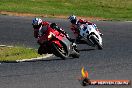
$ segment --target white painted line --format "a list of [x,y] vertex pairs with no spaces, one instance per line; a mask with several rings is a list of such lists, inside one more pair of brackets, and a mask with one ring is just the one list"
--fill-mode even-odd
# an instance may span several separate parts
[[124,21],[127,22],[132,22],[132,21]]
[[51,57],[53,54],[48,54],[42,57],[34,58],[28,59],[16,60],[16,62],[21,62],[32,61],[41,60],[45,58]]
[[13,46],[6,46],[10,48],[13,47],[15,46]]
[[2,45],[0,45],[0,47],[14,47],[14,46]]
[[6,45],[0,45],[0,47],[6,47]]
[[[47,58],[53,56],[53,54],[47,54],[41,57],[33,58],[28,59],[16,60],[16,62],[19,62],[30,61],[43,60],[41,59]],[[1,45],[0,46],[1,47],[12,47],[14,46]],[[28,48],[31,49],[33,48]],[[1,63],[0,62],[0,64],[1,64]]]

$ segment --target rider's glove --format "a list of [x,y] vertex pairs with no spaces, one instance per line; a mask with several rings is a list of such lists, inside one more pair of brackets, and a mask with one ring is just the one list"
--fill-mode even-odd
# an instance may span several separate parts
[[64,35],[68,38],[69,38],[69,36],[65,31]]

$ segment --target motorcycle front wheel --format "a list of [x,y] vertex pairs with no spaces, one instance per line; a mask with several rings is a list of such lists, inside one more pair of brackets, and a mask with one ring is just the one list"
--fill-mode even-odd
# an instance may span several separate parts
[[67,50],[63,47],[61,49],[57,44],[53,43],[51,44],[52,48],[52,51],[54,55],[59,57],[63,59],[66,59],[68,56]]
[[100,50],[104,49],[103,48],[103,47],[95,37],[96,36],[91,36],[90,38],[93,42],[98,48]]
[[77,48],[78,47],[73,47],[72,51],[72,55],[70,55],[74,58],[79,58],[80,56],[79,52]]

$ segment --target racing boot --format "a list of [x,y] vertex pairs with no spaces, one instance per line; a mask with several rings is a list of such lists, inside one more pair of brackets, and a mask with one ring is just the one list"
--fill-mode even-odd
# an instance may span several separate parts
[[81,40],[82,38],[83,37],[79,36],[75,38],[77,39],[74,41],[78,44],[82,42]]
[[43,54],[42,50],[43,52],[41,45],[38,49],[38,54],[42,55]]

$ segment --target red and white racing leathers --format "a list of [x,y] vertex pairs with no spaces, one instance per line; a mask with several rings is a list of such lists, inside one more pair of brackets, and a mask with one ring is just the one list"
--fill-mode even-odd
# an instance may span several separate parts
[[42,25],[39,29],[33,29],[34,33],[34,37],[37,38],[40,36],[39,32],[41,31],[42,27],[47,26],[51,23],[44,21],[43,20]]
[[[89,25],[95,25],[96,27],[96,24],[92,23],[92,22],[81,19],[80,19],[75,23],[77,24],[71,24],[71,28],[70,28],[73,32],[76,38],[78,37],[80,32],[79,29],[80,25],[82,24],[86,24],[87,23]],[[96,29],[99,33],[100,35],[100,33],[97,27],[96,28]]]

